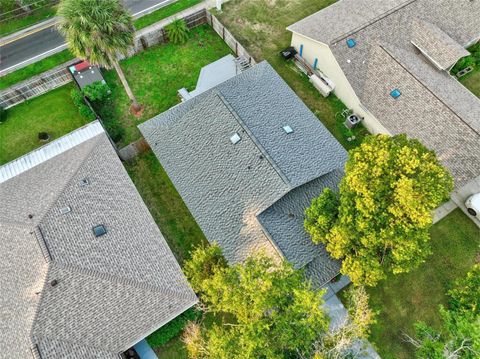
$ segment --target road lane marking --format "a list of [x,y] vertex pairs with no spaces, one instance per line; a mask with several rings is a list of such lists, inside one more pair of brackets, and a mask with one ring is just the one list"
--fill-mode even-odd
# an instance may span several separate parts
[[61,45],[42,53],[37,55],[33,57],[18,63],[0,71],[0,75],[3,75],[3,73],[8,71],[8,70],[23,64],[30,61],[47,54],[59,49],[65,49],[67,46],[67,44],[65,43]]

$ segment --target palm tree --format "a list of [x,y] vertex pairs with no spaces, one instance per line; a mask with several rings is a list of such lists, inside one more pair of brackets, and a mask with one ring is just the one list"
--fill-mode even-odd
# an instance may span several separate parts
[[127,55],[129,48],[133,45],[134,29],[131,16],[118,0],[62,0],[57,11],[59,18],[57,27],[59,31],[65,38],[69,49],[78,58],[85,60],[94,65],[100,66],[108,69],[115,68],[135,111],[139,111],[140,107],[127,81],[118,61],[118,55]]

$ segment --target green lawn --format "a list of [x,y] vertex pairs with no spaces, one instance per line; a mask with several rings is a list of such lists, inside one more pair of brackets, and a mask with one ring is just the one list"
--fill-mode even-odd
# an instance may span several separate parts
[[175,45],[170,43],[158,45],[121,62],[122,67],[130,85],[139,102],[146,106],[140,119],[134,116],[129,112],[130,102],[117,76],[115,71],[104,72],[105,78],[112,91],[110,99],[101,106],[97,106],[101,117],[107,124],[112,121],[117,123],[123,128],[124,134],[118,142],[120,148],[141,137],[137,125],[166,110],[180,102],[176,91],[184,86],[191,91],[195,86],[202,67],[226,55],[230,52],[228,47],[218,35],[207,25],[203,25],[192,30],[190,34],[190,38],[184,45]]
[[152,24],[177,13],[185,9],[195,5],[203,1],[204,0],[179,0],[174,3],[167,6],[161,8],[149,14],[143,16],[139,18],[134,21],[135,28],[138,30],[148,26]]
[[455,280],[464,276],[476,261],[480,261],[480,230],[460,209],[456,210],[433,226],[431,232],[433,253],[423,265],[412,273],[394,276],[390,276],[376,287],[369,290],[371,307],[380,311],[377,323],[372,327],[371,339],[383,359],[405,359],[414,357],[413,347],[402,341],[403,332],[412,334],[413,324],[417,321],[422,320],[437,327],[440,323],[440,318],[438,314],[438,306],[446,303],[446,293]]
[[180,264],[182,265],[185,259],[189,258],[189,253],[194,247],[207,243],[206,239],[170,180],[158,161],[153,152],[149,151],[126,163],[125,166],[129,174],[172,250]]
[[478,97],[480,98],[480,63],[478,63],[472,72],[466,75],[459,79],[459,81],[473,93]]
[[38,132],[46,132],[51,135],[51,139],[55,139],[70,132],[88,122],[80,116],[70,97],[70,92],[74,84],[68,84],[45,94],[8,109],[6,122],[0,124],[0,165],[10,161],[44,144],[38,140]]
[[74,58],[74,57],[68,50],[64,50],[32,64],[8,74],[0,78],[0,90],[8,87],[53,68]]
[[5,21],[0,22],[0,36],[4,36],[8,34],[13,33],[54,16],[56,12],[56,6],[49,5],[43,6],[33,10],[30,14],[22,16],[18,16],[12,19]]
[[[0,78],[0,89],[6,88],[14,84],[22,81],[39,74],[74,58],[74,56],[67,50],[57,53],[23,68],[13,72]],[[159,9],[134,21],[135,28],[140,29],[150,25],[185,9],[201,2],[203,0],[178,0],[178,1],[165,7]]]
[[220,20],[246,48],[256,60],[267,60],[306,104],[319,118],[332,133],[347,149],[358,145],[361,139],[367,132],[363,127],[356,132],[357,141],[347,142],[340,115],[341,110],[345,108],[341,101],[332,95],[324,99],[309,82],[306,76],[299,73],[294,65],[288,64],[279,55],[280,51],[290,45],[291,35],[285,28],[289,25],[335,2],[335,0],[279,0],[275,1],[265,0],[233,0],[223,5],[223,12],[217,15]]

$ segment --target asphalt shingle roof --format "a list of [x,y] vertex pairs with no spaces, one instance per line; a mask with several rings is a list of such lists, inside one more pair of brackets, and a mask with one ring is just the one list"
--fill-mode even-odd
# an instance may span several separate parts
[[[404,133],[419,139],[428,147],[436,151],[440,159],[450,170],[455,178],[456,186],[460,187],[480,174],[480,136],[480,100],[445,71],[440,70],[432,60],[446,68],[466,53],[462,48],[480,39],[480,1],[432,0],[385,1],[381,0],[341,0],[287,28],[293,31],[329,45],[339,64],[363,105],[393,134]],[[389,94],[395,87],[403,94],[395,101]],[[348,48],[345,42],[349,38],[356,38],[356,47]],[[431,59],[422,54],[412,41],[418,45]],[[362,16],[372,9],[372,16]],[[338,24],[334,24],[339,19],[346,19]]]
[[[241,261],[254,252],[262,250],[273,255],[285,255],[298,267],[304,266],[323,254],[324,249],[306,244],[302,220],[285,229],[294,240],[289,248],[288,240],[266,235],[258,215],[294,189],[300,191],[312,181],[318,179],[319,188],[323,178],[330,178],[328,174],[343,166],[347,153],[322,124],[310,111],[267,62],[263,62],[206,92],[171,109],[140,125],[139,127],[209,241],[218,243],[229,262]],[[322,266],[324,277],[329,279],[338,273],[338,265],[329,265]],[[238,143],[232,144],[230,137],[236,133],[241,139]],[[282,128],[286,125],[292,126],[293,132],[288,135]],[[337,181],[327,181],[328,185],[337,186]],[[289,197],[294,201],[299,199],[293,195]],[[301,239],[295,236],[302,232]]]
[[[1,183],[0,196],[2,203],[0,210],[0,284],[4,291],[0,300],[1,316],[0,347],[9,349],[9,358],[27,358],[32,356],[32,348],[36,348],[43,359],[56,358],[117,358],[119,354],[197,302],[196,298],[173,255],[103,131]],[[92,227],[103,223],[108,233],[98,238],[93,235]],[[62,215],[60,209],[70,206],[71,212]],[[88,185],[82,185],[82,179],[88,179]],[[76,131],[84,131],[94,123]],[[54,141],[47,146],[56,146]]]

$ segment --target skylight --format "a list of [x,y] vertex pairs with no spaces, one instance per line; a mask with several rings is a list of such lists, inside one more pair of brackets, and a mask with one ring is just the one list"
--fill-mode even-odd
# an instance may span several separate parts
[[230,142],[231,140],[232,144],[234,144],[238,143],[241,139],[241,138],[238,133],[234,133],[230,138]]
[[396,98],[400,97],[401,94],[400,90],[399,90],[395,88],[396,89],[393,89],[390,93],[390,94],[394,99],[398,99]]
[[95,236],[98,237],[105,235],[107,232],[107,231],[104,225],[98,225],[92,228],[92,229]]
[[346,41],[348,48],[352,48],[355,47],[356,43],[355,39],[351,38],[347,39]]
[[283,125],[283,130],[288,134],[292,133],[293,131],[292,127],[288,125],[284,126]]

